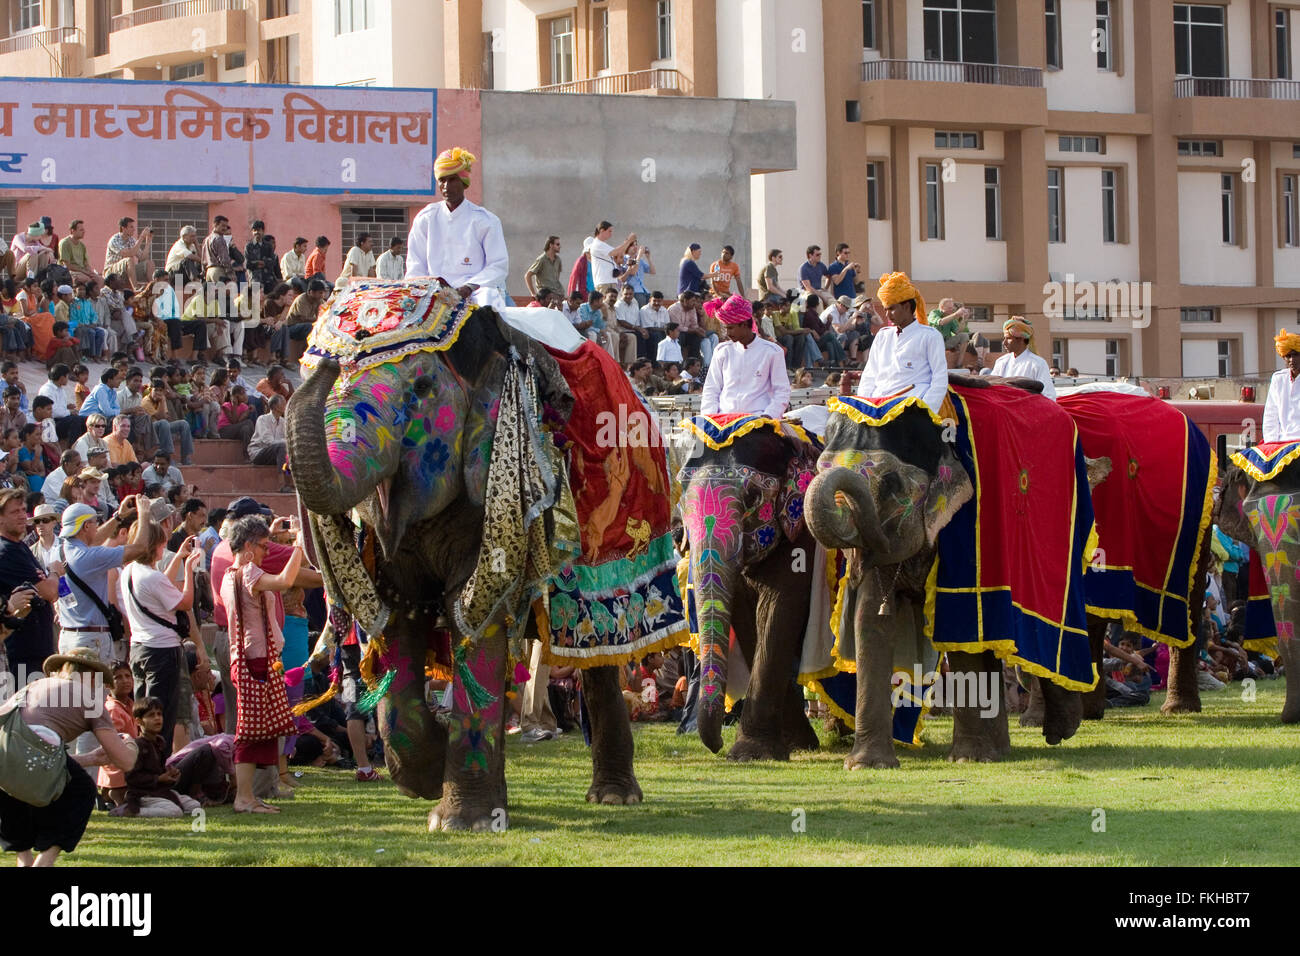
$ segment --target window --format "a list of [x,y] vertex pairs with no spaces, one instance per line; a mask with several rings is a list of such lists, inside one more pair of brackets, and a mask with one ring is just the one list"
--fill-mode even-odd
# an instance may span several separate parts
[[1118,198],[1117,193],[1118,175],[1115,169],[1103,169],[1101,173],[1102,179],[1102,221],[1103,243],[1118,243]]
[[1226,77],[1225,7],[1199,4],[1174,4],[1175,71],[1178,76],[1211,77]]
[[968,304],[967,307],[971,313],[967,323],[987,323],[993,321],[992,307],[988,306],[973,306]]
[[138,204],[136,214],[138,229],[151,228],[154,234],[150,244],[150,257],[160,264],[165,260],[167,253],[179,237],[181,229],[187,225],[194,226],[201,238],[209,232],[209,206],[205,203],[181,203],[151,202]]
[[368,29],[375,25],[374,0],[335,0],[335,36]]
[[1105,353],[1106,375],[1110,377],[1116,377],[1122,374],[1121,367],[1121,344],[1119,340],[1107,339],[1105,345]]
[[0,236],[9,237],[14,236],[17,231],[17,202],[12,200],[0,201]]
[[1064,370],[1069,367],[1067,358],[1068,354],[1067,340],[1060,338],[1053,338],[1051,341],[1051,364],[1059,369]]
[[404,207],[379,206],[375,207],[343,207],[341,211],[341,247],[344,254],[355,244],[356,236],[363,232],[371,233],[372,249],[386,251],[392,238],[407,239],[409,232],[408,209]]
[[885,165],[881,162],[868,162],[867,167],[867,194],[868,218],[874,220],[882,220],[886,218],[885,214],[883,170]]
[[550,82],[554,84],[574,82],[574,35],[571,17],[560,17],[549,20],[550,50]]
[[935,147],[941,149],[982,149],[981,134],[976,132],[935,131]]
[[1300,144],[1293,144],[1292,151],[1293,149],[1293,158],[1300,158]]
[[203,80],[206,72],[206,60],[198,60],[192,62],[171,67],[169,73],[169,79],[173,81],[194,80]]
[[984,170],[985,214],[985,231],[986,239],[998,240],[1002,239],[1001,205],[1000,194],[1000,169],[996,166],[986,166]]
[[1110,0],[1096,0],[1096,32],[1094,36],[1094,47],[1096,54],[1096,66],[1099,71],[1114,71],[1114,65],[1112,55],[1112,25],[1113,21]]
[[1180,321],[1185,322],[1210,323],[1218,321],[1217,316],[1217,309],[1210,307],[1197,307],[1187,308],[1185,307],[1180,309]]
[[672,17],[672,7],[671,0],[657,0],[656,22],[657,26],[657,59],[663,60],[673,58]]
[[1217,157],[1221,155],[1221,147],[1218,141],[1200,141],[1178,140],[1178,154],[1188,156]]
[[1300,209],[1297,205],[1297,182],[1298,178],[1296,174],[1283,174],[1281,178],[1280,198],[1282,207],[1282,213],[1280,229],[1282,244],[1287,247],[1293,247],[1300,246]]
[[864,49],[876,49],[876,37],[875,0],[862,0],[862,44]]
[[1104,153],[1104,144],[1102,138],[1097,136],[1081,136],[1063,135],[1058,137],[1058,149],[1062,152],[1091,153]]
[[1231,376],[1233,372],[1231,340],[1217,340],[1218,377],[1225,378]]
[[1279,79],[1292,79],[1291,60],[1291,45],[1289,35],[1289,9],[1274,9],[1275,65],[1275,76]]
[[952,62],[997,63],[997,47],[996,0],[924,0],[923,10],[924,28],[924,59]]
[[1104,322],[1109,321],[1108,307],[1104,305],[1095,305],[1086,308],[1075,305],[1063,305],[1061,311],[1061,318],[1070,321],[1089,321]]
[[1060,8],[1059,0],[1045,0],[1046,54],[1046,64],[1049,69],[1060,69],[1062,65],[1061,53]]
[[1222,243],[1230,245],[1236,243],[1235,214],[1235,174],[1221,174],[1221,221]]
[[18,0],[18,15],[17,30],[23,30],[35,29],[41,25],[41,0]]
[[609,12],[607,6],[594,10],[594,59],[597,70],[608,70],[610,66],[609,23]]
[[1047,170],[1048,188],[1048,212],[1049,242],[1064,242],[1064,214],[1063,191],[1064,169],[1050,166]]
[[246,64],[246,55],[245,51],[232,52],[225,56],[225,70],[232,70],[244,68]]
[[942,201],[942,189],[941,166],[937,164],[925,164],[924,168],[925,200],[923,214],[925,218],[925,239],[944,239],[944,219]]

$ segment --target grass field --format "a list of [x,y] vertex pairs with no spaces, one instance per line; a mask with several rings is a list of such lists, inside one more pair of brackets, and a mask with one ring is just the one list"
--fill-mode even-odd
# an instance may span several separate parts
[[[636,865],[730,864],[1219,865],[1294,864],[1300,856],[1295,800],[1300,782],[1300,727],[1280,725],[1281,681],[1262,683],[1255,703],[1243,702],[1239,687],[1203,695],[1204,713],[1167,719],[1157,713],[1162,694],[1146,709],[1110,711],[1102,722],[1086,722],[1074,739],[1049,749],[1036,731],[1021,730],[1012,718],[1013,759],[995,765],[955,765],[944,759],[952,729],[950,718],[929,721],[922,752],[901,751],[898,771],[843,771],[844,744],[798,756],[787,764],[731,764],[665,725],[635,725],[638,777],[647,798],[641,806],[612,808],[582,802],[590,777],[590,758],[578,735],[533,745],[509,739],[510,828],[506,833],[428,834],[424,820],[432,804],[403,798],[389,782],[364,786],[342,772],[308,770],[296,797],[278,817],[235,815],[228,807],[208,811],[205,832],[194,832],[189,820],[119,820],[97,813],[80,848],[60,865],[322,865],[519,864]],[[801,810],[806,832],[793,832]],[[1094,831],[1103,810],[1105,832]]]

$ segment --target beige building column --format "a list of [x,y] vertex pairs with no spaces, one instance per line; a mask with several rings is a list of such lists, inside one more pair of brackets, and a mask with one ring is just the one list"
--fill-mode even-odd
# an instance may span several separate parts
[[[1275,284],[1274,256],[1277,243],[1274,233],[1278,210],[1275,188],[1277,184],[1271,142],[1267,140],[1256,140],[1253,144],[1253,156],[1256,167],[1256,179],[1253,185],[1254,203],[1253,215],[1254,229],[1252,237],[1255,253],[1256,288],[1272,288]],[[1261,375],[1266,375],[1275,368],[1274,330],[1276,318],[1274,309],[1261,307],[1257,308],[1258,368]],[[1238,361],[1238,372],[1245,369],[1245,354]]]
[[857,4],[846,4],[839,0],[823,0],[823,68],[825,96],[827,210],[828,233],[824,261],[832,260],[835,245],[842,241],[849,243],[854,259],[865,266],[868,260],[868,226],[866,200],[866,128],[864,124],[846,120],[845,101],[858,99],[862,87],[857,65],[861,55],[861,13]]
[[[677,68],[690,82],[693,96],[714,97],[718,96],[716,12],[714,0],[678,0],[673,6],[674,51]],[[653,4],[646,4],[653,9]]]
[[457,2],[444,4],[444,26],[443,35],[445,66],[445,85],[454,88],[476,88],[481,80],[482,48],[482,0],[457,0]]

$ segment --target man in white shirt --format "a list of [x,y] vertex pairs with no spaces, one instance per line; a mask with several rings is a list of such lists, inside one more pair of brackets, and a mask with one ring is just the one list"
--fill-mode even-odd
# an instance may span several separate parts
[[722,303],[715,299],[704,304],[705,310],[723,324],[727,338],[715,348],[705,381],[701,401],[701,415],[737,413],[756,414],[779,419],[789,406],[790,384],[785,367],[784,354],[780,346],[758,337],[750,303],[742,297],[734,295]]
[[618,247],[611,246],[607,241],[612,237],[613,227],[610,222],[602,220],[593,232],[593,238],[586,250],[589,256],[593,287],[601,293],[616,289],[615,265],[636,245],[637,238],[635,233],[630,234],[624,242]]
[[416,216],[408,239],[405,278],[437,276],[447,281],[460,295],[476,304],[501,308],[511,304],[504,293],[508,271],[508,254],[500,221],[496,215],[465,198],[475,157],[457,146],[441,153],[435,163],[435,173],[443,202],[427,204]]
[[634,297],[634,291],[630,285],[624,285],[615,302],[613,312],[615,322],[621,331],[630,333],[636,337],[636,349],[638,357],[645,359],[652,357],[662,335],[662,330],[646,327],[642,323],[641,310]]
[[49,397],[54,403],[53,415],[59,440],[71,442],[84,432],[83,423],[77,414],[78,409],[74,386],[69,384],[70,368],[65,364],[59,363],[51,367],[47,381],[41,385],[37,395]]
[[1272,375],[1264,408],[1262,441],[1275,442],[1290,440],[1300,440],[1300,388],[1297,384],[1297,378],[1300,374],[1300,334],[1289,333],[1284,328],[1275,338],[1275,347],[1286,366]]
[[666,328],[666,335],[658,344],[656,350],[656,359],[661,365],[671,362],[677,363],[680,367],[683,361],[683,355],[678,339],[678,324],[669,322]]
[[293,277],[305,278],[306,253],[309,240],[303,237],[297,237],[294,241],[292,248],[281,257],[280,261],[282,278],[285,282],[289,282]]
[[857,391],[861,397],[886,397],[905,392],[915,396],[937,415],[945,398],[948,385],[946,356],[942,334],[924,322],[924,300],[903,272],[883,275],[877,296],[891,325],[884,326],[875,337]]
[[255,431],[250,441],[248,452],[252,465],[284,465],[287,443],[284,414],[285,399],[277,394],[270,399],[268,412],[257,419]]
[[52,502],[56,499],[61,497],[61,489],[68,477],[79,473],[82,468],[82,456],[74,449],[68,449],[62,453],[59,467],[48,474],[41,489],[47,500]]
[[1012,315],[1004,324],[1004,354],[997,359],[992,370],[992,376],[1030,378],[1043,383],[1042,395],[1055,401],[1056,392],[1047,363],[1043,358],[1028,349],[1033,327],[1021,316]]
[[657,290],[652,292],[648,303],[642,307],[639,323],[642,328],[664,330],[671,322],[669,311],[663,304],[663,293]]
[[178,238],[171,247],[165,260],[164,269],[170,275],[181,274],[184,282],[196,281],[202,272],[199,243],[196,228],[192,225],[187,225],[182,228]]
[[375,276],[381,279],[397,280],[403,278],[405,274],[405,241],[399,237],[394,237],[390,242],[389,249],[379,256],[375,265]]
[[374,277],[376,273],[376,258],[371,251],[371,238],[369,232],[362,232],[357,237],[356,243],[347,254],[342,271],[336,282],[335,289],[340,290],[346,288],[354,278]]

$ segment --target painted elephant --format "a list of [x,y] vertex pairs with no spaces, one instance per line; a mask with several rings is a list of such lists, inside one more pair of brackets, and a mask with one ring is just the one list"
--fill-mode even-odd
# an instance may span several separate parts
[[[811,532],[824,547],[850,550],[846,607],[839,624],[851,634],[857,677],[854,740],[845,768],[898,767],[892,736],[891,674],[895,669],[895,646],[921,650],[928,577],[935,572],[938,536],[974,495],[973,483],[955,450],[950,421],[941,421],[922,405],[901,399],[874,401],[881,417],[856,421],[833,404],[818,472],[808,490],[804,506]],[[1010,739],[1002,696],[1002,662],[992,648],[970,653],[945,647],[951,672],[965,676],[965,686],[983,687],[996,697],[994,715],[980,717],[981,706],[955,701],[951,760],[996,760],[1010,752]],[[1045,706],[1044,735],[1050,745],[1072,736],[1082,719],[1079,696],[1052,682],[1044,682]],[[1086,649],[1081,638],[1074,645],[1075,668],[1086,668]],[[1077,488],[1081,463],[1067,462]],[[971,389],[987,388],[986,382],[970,381]],[[1021,493],[1029,482],[1022,471]]]
[[[309,513],[315,556],[331,596],[388,648],[382,661],[392,677],[377,714],[390,774],[401,793],[439,802],[428,818],[430,829],[498,829],[505,821],[504,729],[510,644],[533,619],[530,608],[544,574],[557,477],[540,455],[536,424],[538,399],[563,418],[573,400],[547,351],[509,326],[489,308],[470,309],[429,280],[377,284],[321,314],[304,360],[305,381],[287,405],[287,450],[303,511]],[[633,743],[614,667],[595,667],[584,675],[584,694],[592,725],[593,782],[587,798],[622,803],[642,798],[632,768]],[[449,629],[454,656],[454,706],[448,722],[439,721],[425,699],[425,666],[438,627]],[[493,462],[505,479],[493,494]]]
[[713,753],[721,751],[729,640],[732,631],[751,671],[737,736],[727,757],[734,760],[787,759],[793,750],[816,749],[818,740],[805,715],[803,696],[793,677],[808,616],[815,544],[803,523],[803,495],[815,464],[815,450],[764,425],[714,449],[700,440],[680,473],[683,488],[680,509],[690,550],[690,576],[699,638],[700,686],[697,716],[700,738]]
[[1293,635],[1300,615],[1300,522],[1300,462],[1284,463],[1288,449],[1260,462],[1252,450],[1233,456],[1234,465],[1227,470],[1214,518],[1223,532],[1253,548],[1259,556],[1267,581],[1278,645],[1279,663],[1286,667],[1286,695],[1281,715],[1282,723],[1300,723],[1300,646]]

